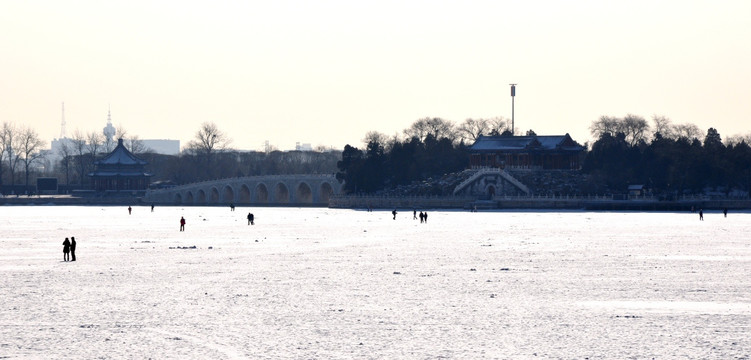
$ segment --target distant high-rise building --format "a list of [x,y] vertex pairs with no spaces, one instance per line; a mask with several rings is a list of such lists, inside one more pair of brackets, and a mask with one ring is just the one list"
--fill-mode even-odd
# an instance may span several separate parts
[[147,139],[145,140],[140,140],[146,149],[147,151],[159,154],[170,155],[178,155],[180,151],[180,140],[156,139]]
[[313,150],[311,144],[309,143],[304,143],[296,142],[295,150],[298,151],[311,151]]

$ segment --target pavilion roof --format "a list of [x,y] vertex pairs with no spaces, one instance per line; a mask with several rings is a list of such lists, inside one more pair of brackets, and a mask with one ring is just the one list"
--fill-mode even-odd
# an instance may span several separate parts
[[95,162],[96,165],[140,165],[142,166],[148,164],[147,162],[137,157],[124,147],[122,139],[118,139],[118,144],[112,152],[102,159]]
[[581,151],[585,149],[572,139],[568,134],[560,135],[540,136],[536,135],[530,136],[480,136],[470,148],[473,151],[526,151],[530,150],[555,151]]

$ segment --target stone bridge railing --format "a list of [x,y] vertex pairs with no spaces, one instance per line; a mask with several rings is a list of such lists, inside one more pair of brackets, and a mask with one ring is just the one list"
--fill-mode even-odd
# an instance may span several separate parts
[[256,205],[321,206],[328,206],[330,196],[341,194],[342,184],[332,175],[269,175],[231,178],[188,184],[166,189],[148,190],[143,198],[143,202],[171,205],[225,205],[230,204],[243,205],[252,204]]

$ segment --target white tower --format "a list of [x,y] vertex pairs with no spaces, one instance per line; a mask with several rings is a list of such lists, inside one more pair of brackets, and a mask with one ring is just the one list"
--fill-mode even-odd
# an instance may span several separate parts
[[109,108],[108,109],[107,122],[107,126],[103,128],[103,134],[105,135],[107,143],[111,143],[113,140],[116,130],[112,124],[111,121],[111,112]]

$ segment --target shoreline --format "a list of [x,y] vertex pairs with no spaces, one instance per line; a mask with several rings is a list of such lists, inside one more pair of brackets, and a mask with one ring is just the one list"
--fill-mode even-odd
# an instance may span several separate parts
[[[716,210],[746,211],[751,210],[751,199],[703,199],[670,201],[648,200],[622,200],[582,198],[499,198],[491,200],[479,200],[462,197],[379,197],[335,196],[330,199],[327,205],[304,203],[270,204],[262,203],[234,203],[240,207],[289,207],[347,209],[414,209],[479,210],[548,210],[552,211],[571,210],[596,211],[670,211],[689,212],[693,209]],[[221,203],[191,204],[182,203],[146,202],[140,197],[79,197],[68,195],[43,195],[39,196],[0,196],[0,205],[21,206],[63,206],[70,205],[123,206],[127,205],[146,206],[153,204],[157,206],[167,206],[192,207],[196,206],[219,207],[229,206],[229,204]]]

